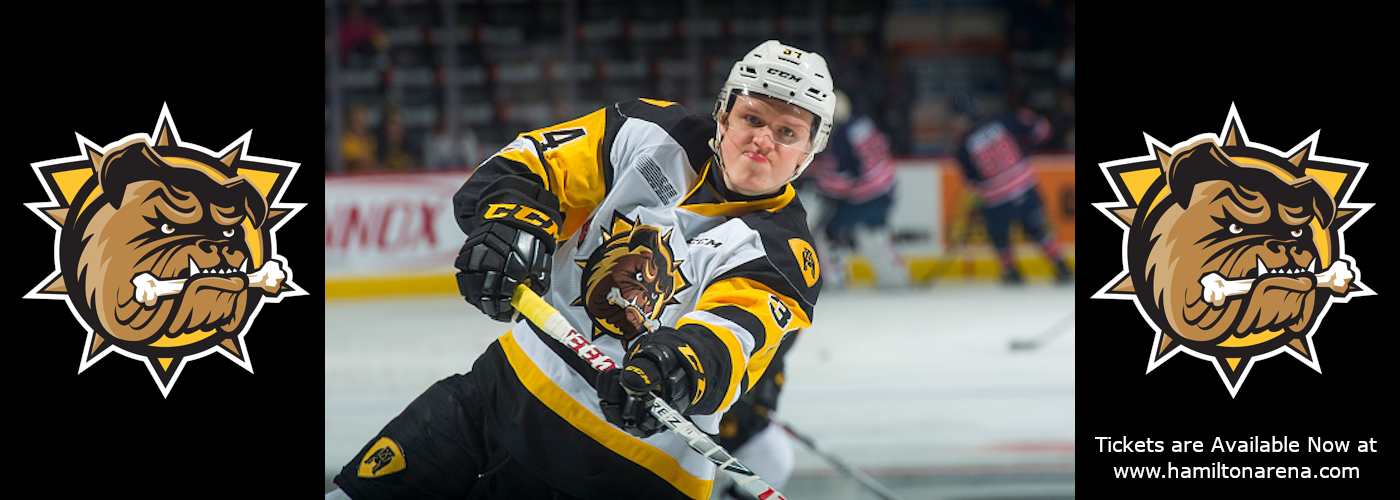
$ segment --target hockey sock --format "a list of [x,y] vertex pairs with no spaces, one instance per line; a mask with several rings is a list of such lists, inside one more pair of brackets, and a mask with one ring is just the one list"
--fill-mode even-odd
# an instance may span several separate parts
[[1059,262],[1062,258],[1060,254],[1061,249],[1058,240],[1053,236],[1049,236],[1042,240],[1041,241],[1041,246],[1044,252],[1052,262]]
[[1011,250],[1002,250],[998,252],[998,257],[1003,270],[1015,270],[1015,263]]

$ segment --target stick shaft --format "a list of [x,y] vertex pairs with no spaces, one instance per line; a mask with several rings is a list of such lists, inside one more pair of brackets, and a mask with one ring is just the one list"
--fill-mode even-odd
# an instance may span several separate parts
[[816,453],[844,472],[858,481],[884,499],[889,500],[902,500],[899,496],[863,472],[851,466],[832,453],[819,446],[812,438],[799,432],[787,423],[774,419],[769,419],[772,423],[776,424]]
[[[786,500],[783,495],[771,487],[752,471],[706,435],[680,413],[654,394],[650,394],[649,412],[689,445],[694,450],[732,475],[739,486],[761,500]],[[513,294],[511,305],[534,324],[540,327],[545,333],[568,347],[597,370],[604,371],[617,368],[613,360],[599,350],[587,338],[572,327],[559,311],[542,299],[525,285],[518,285]]]
[[1012,345],[1012,350],[1028,350],[1037,348],[1067,330],[1073,322],[1076,312],[1072,310],[1067,316],[1063,318],[1046,330],[1032,338],[1028,339],[1013,340]]

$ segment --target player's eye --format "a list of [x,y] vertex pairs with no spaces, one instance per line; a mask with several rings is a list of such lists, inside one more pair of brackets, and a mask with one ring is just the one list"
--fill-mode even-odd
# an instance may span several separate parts
[[1241,228],[1236,224],[1232,223],[1229,227],[1230,232],[1233,234],[1239,234],[1242,232],[1242,228]]
[[235,230],[233,229],[229,229],[221,233],[226,237],[232,237],[234,234]]
[[1302,235],[1303,231],[1301,228],[1291,232],[1290,234],[1295,237],[1299,237]]
[[162,224],[161,229],[161,231],[165,234],[172,234],[174,231],[173,227],[171,227],[168,223],[166,224]]

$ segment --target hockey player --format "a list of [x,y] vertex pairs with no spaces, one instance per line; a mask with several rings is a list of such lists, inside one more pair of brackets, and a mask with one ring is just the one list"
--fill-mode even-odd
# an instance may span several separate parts
[[804,211],[790,184],[823,148],[831,131],[834,100],[828,69],[822,56],[770,40],[750,51],[734,65],[709,118],[692,114],[678,104],[648,99],[621,102],[572,121],[523,134],[479,167],[454,198],[455,214],[468,239],[457,260],[459,288],[467,301],[496,320],[512,321],[511,294],[517,284],[527,284],[591,339],[598,349],[624,366],[601,374],[525,320],[517,321],[477,359],[470,372],[438,381],[394,419],[336,476],[337,492],[356,499],[401,497],[538,498],[708,498],[717,468],[651,417],[642,403],[647,392],[654,392],[708,433],[716,434],[722,414],[763,376],[786,333],[810,325],[821,282]]
[[896,289],[907,287],[909,281],[908,270],[902,257],[894,246],[892,230],[888,224],[888,215],[894,201],[895,169],[887,138],[870,117],[862,113],[852,113],[850,101],[838,88],[835,121],[829,150],[816,173],[816,184],[819,192],[828,202],[822,218],[824,230],[827,285],[839,287],[847,282],[845,257],[848,248],[857,248],[874,267],[879,287]]
[[1061,255],[1058,240],[1050,229],[1043,205],[1036,189],[1038,181],[1028,162],[1022,146],[1044,143],[1051,133],[1049,121],[1027,109],[1019,109],[988,117],[981,116],[980,106],[968,93],[960,92],[953,97],[953,107],[957,113],[953,128],[958,137],[956,156],[968,181],[981,197],[984,216],[1003,271],[1003,281],[1009,284],[1018,284],[1023,281],[1015,265],[1010,244],[1009,230],[1013,220],[1020,220],[1027,235],[1036,240],[1054,267],[1056,280],[1062,283],[1071,282],[1073,278]]

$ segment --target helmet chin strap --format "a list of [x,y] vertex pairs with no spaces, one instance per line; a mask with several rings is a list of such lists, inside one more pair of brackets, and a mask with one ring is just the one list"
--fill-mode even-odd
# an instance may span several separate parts
[[709,145],[714,153],[716,167],[720,170],[722,175],[725,167],[723,157],[721,150],[721,143],[723,136],[723,130],[720,124],[717,121],[716,126],[716,135],[709,140]]

